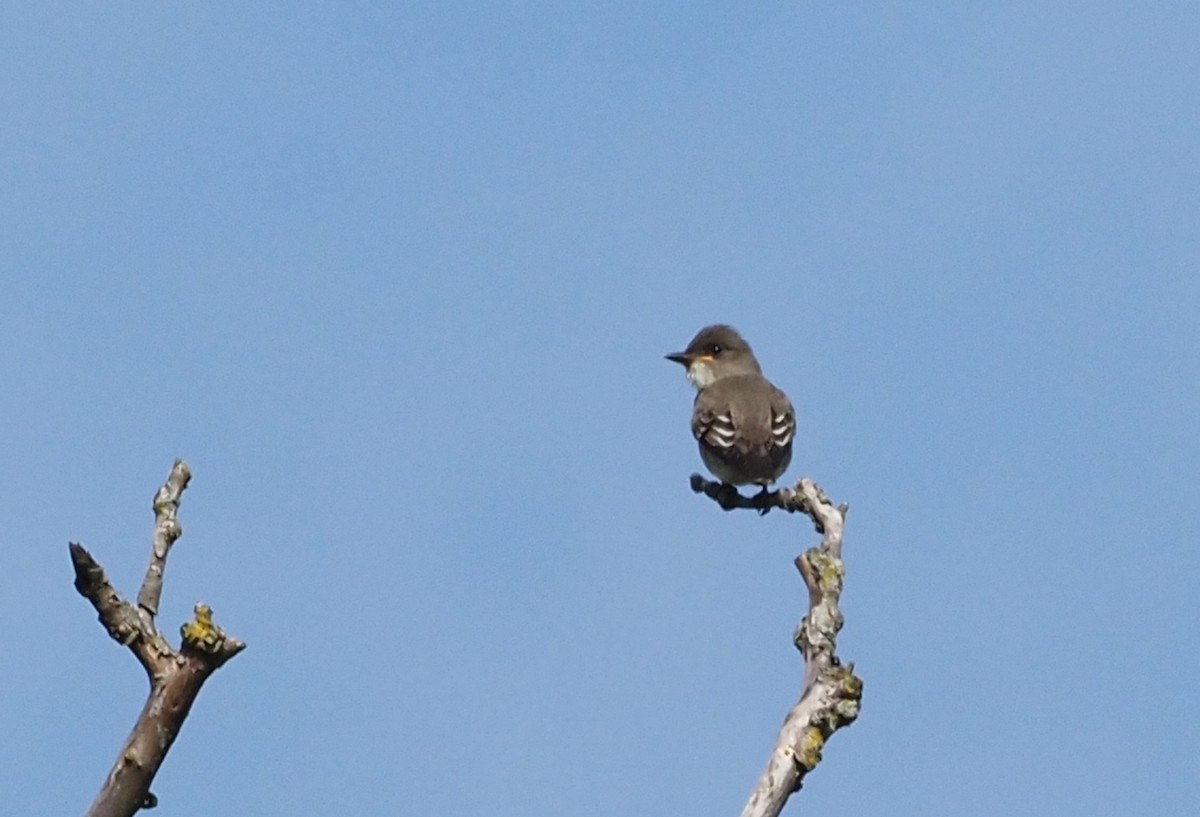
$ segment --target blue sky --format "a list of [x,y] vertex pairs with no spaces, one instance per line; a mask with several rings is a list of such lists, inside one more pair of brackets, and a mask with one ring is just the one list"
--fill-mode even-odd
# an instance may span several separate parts
[[178,455],[194,469],[167,575],[161,624],[172,635],[199,598],[250,648],[210,680],[155,784],[163,814],[725,815],[740,811],[802,678],[790,637],[806,598],[790,559],[816,539],[802,519],[724,513],[686,488],[700,461],[687,428],[692,393],[679,368],[661,359],[707,322],[733,322],[753,342],[768,375],[791,395],[802,423],[789,480],[807,474],[850,505],[842,650],[867,683],[860,722],[836,736],[790,813],[1040,815],[1199,812],[1197,619],[1200,360],[1200,11],[1192,4],[691,4],[661,4],[23,5],[0,9],[0,380],[0,535],[7,644],[0,670],[0,786],[14,815],[82,814],[145,699],[140,667],[105,635],[72,587],[66,542],[83,541],[127,594],[135,594],[152,532],[151,497]]

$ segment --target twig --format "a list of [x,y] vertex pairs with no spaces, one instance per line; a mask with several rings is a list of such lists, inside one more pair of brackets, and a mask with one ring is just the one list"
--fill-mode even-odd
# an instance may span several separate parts
[[773,506],[808,515],[823,538],[819,545],[796,557],[795,562],[809,592],[809,611],[795,631],[794,642],[805,658],[804,684],[799,700],[787,714],[766,767],[742,813],[742,817],[777,817],[793,792],[798,791],[806,775],[818,764],[824,744],[835,731],[853,722],[859,713],[863,682],[853,671],[853,664],[842,666],[836,654],[836,639],[844,621],[838,605],[843,586],[844,566],[841,557],[844,521],[849,509],[848,505],[834,506],[821,489],[806,477],[792,489],[784,488],[747,499],[730,486],[714,483],[697,474],[692,476],[692,489],[717,501],[724,509],[751,508],[764,512]]
[[170,548],[182,534],[182,529],[177,520],[178,507],[183,493],[191,479],[190,470],[182,460],[176,460],[166,482],[156,494],[153,501],[156,523],[153,543],[145,576],[138,595],[138,605],[152,617],[157,615],[162,591],[163,574]]
[[86,817],[130,817],[142,808],[153,808],[158,799],[148,790],[204,682],[218,668],[245,648],[244,642],[226,635],[212,620],[211,609],[199,602],[195,607],[193,620],[181,626],[182,644],[176,651],[158,629],[155,619],[159,605],[166,559],[172,545],[183,533],[176,517],[180,500],[190,478],[188,466],[178,459],[165,483],[154,498],[156,529],[148,568],[135,605],[121,597],[94,558],[78,543],[69,543],[77,591],[91,602],[107,632],[118,642],[130,648],[147,673],[151,686],[147,701],[114,766]]

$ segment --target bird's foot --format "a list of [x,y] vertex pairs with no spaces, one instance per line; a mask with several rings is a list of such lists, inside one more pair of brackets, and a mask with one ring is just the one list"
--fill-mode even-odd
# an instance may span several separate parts
[[756,508],[759,515],[764,517],[774,506],[776,501],[775,492],[768,492],[768,486],[763,485],[760,492],[751,498],[752,505]]
[[716,494],[715,499],[723,510],[730,511],[738,507],[739,503],[743,498],[735,486],[727,482],[722,482]]
[[742,495],[736,486],[728,482],[709,480],[697,473],[693,473],[690,478],[690,485],[693,492],[702,493],[715,501],[725,512],[740,508],[750,508],[758,511],[759,515],[765,515],[774,507],[781,507],[790,512],[797,510],[792,504],[792,490],[787,488],[770,491],[767,485],[761,486],[760,493],[750,496]]

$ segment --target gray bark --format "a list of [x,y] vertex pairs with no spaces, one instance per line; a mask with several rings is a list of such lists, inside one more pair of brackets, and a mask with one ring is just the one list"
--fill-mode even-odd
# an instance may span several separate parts
[[799,699],[786,716],[765,769],[742,813],[742,817],[777,817],[792,794],[800,789],[806,775],[820,762],[822,749],[833,733],[853,722],[859,713],[863,683],[853,672],[853,664],[842,665],[836,654],[836,640],[844,621],[838,605],[843,586],[842,538],[848,505],[834,506],[822,490],[807,477],[792,488],[782,488],[748,497],[739,493],[734,486],[709,480],[696,473],[691,476],[691,489],[712,499],[727,511],[742,508],[755,509],[762,515],[774,508],[811,517],[822,542],[794,559],[809,592],[808,612],[794,633],[794,643],[805,659],[804,681]]

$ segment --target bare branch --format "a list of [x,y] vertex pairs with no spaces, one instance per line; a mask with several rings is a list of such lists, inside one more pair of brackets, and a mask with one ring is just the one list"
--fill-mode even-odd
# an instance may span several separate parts
[[82,545],[70,542],[69,547],[76,575],[75,586],[78,592],[90,601],[97,612],[99,620],[115,641],[130,648],[146,671],[151,680],[162,672],[173,651],[157,630],[152,619],[137,607],[121,597],[108,579],[103,569]]
[[145,705],[101,791],[87,813],[87,817],[130,817],[141,809],[154,807],[158,800],[148,789],[180,730],[203,683],[217,669],[247,646],[226,634],[213,621],[210,607],[197,603],[194,618],[181,627],[182,643],[179,650],[173,649],[157,628],[155,617],[162,590],[163,571],[169,549],[182,532],[176,518],[180,498],[191,476],[183,460],[177,460],[168,478],[155,497],[156,530],[149,563],[136,606],[122,598],[93,557],[80,544],[70,543],[76,590],[91,602],[109,635],[132,650],[150,677],[151,689]]
[[184,460],[177,459],[165,483],[156,494],[153,501],[156,523],[153,544],[145,576],[138,595],[138,605],[152,617],[156,616],[161,597],[165,563],[171,547],[182,534],[182,529],[177,520],[177,513],[182,494],[190,480],[191,474]]
[[821,489],[805,477],[792,489],[784,488],[749,498],[740,495],[733,486],[710,482],[697,474],[692,476],[692,489],[717,501],[725,509],[752,508],[764,513],[772,507],[807,514],[823,537],[821,543],[794,559],[809,593],[809,610],[794,634],[794,642],[805,658],[805,682],[799,699],[786,716],[767,765],[742,813],[742,817],[776,817],[807,775],[819,763],[824,745],[835,731],[853,722],[859,713],[863,682],[853,673],[853,665],[842,666],[836,654],[836,639],[844,621],[839,606],[845,569],[841,557],[843,528],[848,505],[834,506]]

